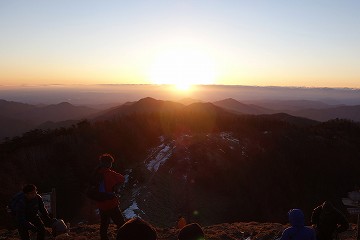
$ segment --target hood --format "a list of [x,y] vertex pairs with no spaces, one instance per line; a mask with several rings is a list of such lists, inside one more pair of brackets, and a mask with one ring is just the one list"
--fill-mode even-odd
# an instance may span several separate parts
[[304,226],[304,216],[303,212],[299,209],[294,209],[290,210],[288,214],[289,214],[289,220],[290,224],[294,227],[300,227]]
[[332,212],[334,209],[334,207],[331,202],[327,201],[325,201],[322,205],[322,210],[326,213]]

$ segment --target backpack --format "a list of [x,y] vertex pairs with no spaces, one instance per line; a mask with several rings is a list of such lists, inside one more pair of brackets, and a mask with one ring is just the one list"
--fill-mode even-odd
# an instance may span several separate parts
[[15,195],[14,195],[10,201],[7,206],[7,212],[12,215],[15,216],[16,214],[16,207],[18,203],[24,196],[25,195],[21,192],[20,192]]
[[87,190],[86,195],[89,199],[100,202],[103,201],[114,199],[116,196],[113,192],[106,192],[105,187],[104,177],[103,174],[98,174],[95,174],[91,180]]

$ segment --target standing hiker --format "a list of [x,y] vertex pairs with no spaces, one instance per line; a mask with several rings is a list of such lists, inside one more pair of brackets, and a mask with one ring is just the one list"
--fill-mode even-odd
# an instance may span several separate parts
[[111,170],[114,159],[112,155],[106,153],[99,156],[100,163],[92,179],[92,187],[91,191],[88,191],[88,197],[96,201],[99,209],[101,222],[100,225],[100,234],[101,240],[108,240],[107,232],[110,222],[110,218],[117,226],[119,229],[125,222],[120,209],[119,205],[119,201],[115,193],[119,185],[123,183],[125,179],[124,176],[112,170]]

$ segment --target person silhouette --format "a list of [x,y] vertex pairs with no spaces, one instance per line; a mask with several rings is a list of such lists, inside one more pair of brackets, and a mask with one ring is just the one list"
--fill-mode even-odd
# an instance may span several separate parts
[[117,187],[124,182],[125,179],[124,176],[112,170],[111,170],[114,159],[111,154],[106,153],[99,156],[100,163],[95,172],[94,180],[99,181],[103,184],[98,185],[102,192],[104,192],[112,196],[110,199],[102,200],[97,201],[97,205],[100,213],[100,236],[101,240],[108,240],[108,236],[107,233],[110,222],[110,218],[117,226],[119,229],[125,222],[124,218],[122,214],[119,206],[120,202],[115,193],[117,191]]
[[[37,187],[32,184],[28,184],[23,187],[22,191],[14,196],[11,207],[12,213],[15,217],[19,234],[21,240],[30,240],[29,231],[35,232],[37,235],[37,240],[45,240],[45,225],[50,226],[54,221],[54,219],[50,218],[49,214],[45,207],[41,196],[37,192]],[[43,219],[45,223],[44,225]]]
[[311,228],[304,226],[304,215],[301,209],[291,209],[288,213],[289,221],[291,225],[291,227],[286,228],[283,232],[281,237],[280,240],[316,240],[315,233],[315,231]]
[[345,231],[349,228],[349,224],[347,220],[343,214],[336,208],[333,205],[330,201],[326,201],[318,206],[313,210],[311,218],[311,222],[316,230],[317,240],[329,240],[333,239],[333,236]]

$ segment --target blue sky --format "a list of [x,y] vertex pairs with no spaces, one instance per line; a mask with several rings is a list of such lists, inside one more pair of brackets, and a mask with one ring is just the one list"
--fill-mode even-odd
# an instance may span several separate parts
[[[186,75],[200,76],[196,69],[217,68],[209,83],[223,84],[296,86],[360,87],[360,45],[360,1],[237,1],[74,1],[60,0],[56,1],[0,0],[0,84],[31,84],[54,83],[68,84],[75,83],[152,83],[149,73],[157,59],[164,59],[158,65],[171,71],[179,52],[188,53],[189,63],[194,56],[200,56],[195,60],[211,59],[211,64],[205,66],[194,62],[182,68],[177,67],[177,71],[193,71]],[[165,76],[171,81],[171,73]],[[161,56],[172,56],[168,60]]]

